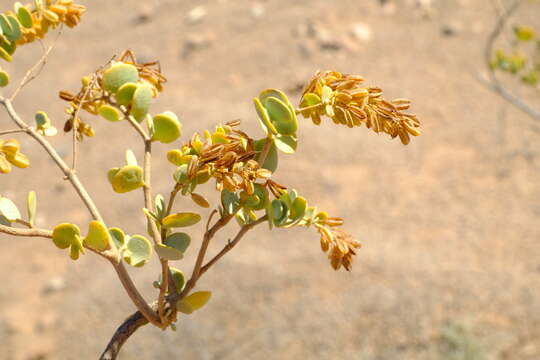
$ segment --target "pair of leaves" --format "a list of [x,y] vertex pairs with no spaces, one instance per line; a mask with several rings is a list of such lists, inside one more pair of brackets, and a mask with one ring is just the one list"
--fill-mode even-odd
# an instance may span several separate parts
[[108,178],[115,192],[120,193],[124,193],[135,190],[143,186],[144,186],[144,178],[143,169],[138,164],[135,155],[131,150],[126,150],[126,161],[127,165],[121,168],[113,168],[108,171]]
[[119,228],[113,227],[108,230],[111,240],[120,251],[125,261],[130,265],[136,267],[142,267],[150,260],[153,252],[151,242],[145,237],[141,235],[134,235],[130,236],[126,234]]
[[269,220],[270,218],[269,224],[274,226],[288,228],[299,224],[303,219],[307,209],[307,202],[305,198],[297,195],[296,191],[292,190],[282,194],[279,198],[274,200],[268,205],[266,209]]

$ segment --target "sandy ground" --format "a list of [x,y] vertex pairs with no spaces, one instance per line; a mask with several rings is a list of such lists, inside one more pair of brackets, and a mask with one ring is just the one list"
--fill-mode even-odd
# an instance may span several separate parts
[[[41,76],[27,87],[15,103],[22,116],[29,119],[36,110],[46,110],[61,128],[63,103],[55,96],[60,89],[77,90],[80,78],[126,48],[134,49],[142,60],[159,59],[169,82],[153,111],[173,110],[181,116],[186,140],[192,132],[211,128],[217,123],[240,118],[248,131],[260,132],[250,99],[266,86],[284,89],[297,102],[299,87],[319,68],[360,74],[383,88],[389,98],[407,97],[413,100],[413,110],[422,121],[424,133],[407,147],[361,128],[352,130],[326,123],[318,127],[302,119],[299,150],[294,159],[283,156],[278,179],[302,192],[310,202],[346,219],[348,229],[364,244],[351,273],[332,271],[320,249],[315,231],[258,229],[201,281],[199,288],[214,290],[213,298],[207,308],[180,320],[177,332],[164,332],[146,326],[125,345],[122,359],[304,359],[421,360],[540,359],[540,254],[538,250],[540,203],[539,126],[479,84],[475,77],[483,71],[482,53],[486,35],[495,22],[489,0],[433,0],[431,10],[417,5],[415,1],[334,0],[110,1],[86,1],[89,10],[78,29],[63,33]],[[111,269],[103,260],[89,254],[76,263],[45,240],[1,237],[2,249],[0,256],[0,360],[96,359],[118,324],[134,310]],[[98,136],[82,144],[78,171],[110,225],[117,225],[132,233],[144,231],[141,194],[116,195],[106,181],[105,170],[120,164],[127,146],[141,153],[136,135],[120,124],[108,124],[92,118]],[[77,197],[33,141],[23,140],[25,151],[33,160],[31,169],[0,177],[0,192],[23,206],[26,191],[38,189],[40,214],[38,225],[49,228],[65,220],[84,226],[90,219]],[[39,57],[40,47],[36,44],[17,51],[17,64],[8,66],[15,81]],[[148,299],[157,296],[151,285],[159,269],[155,262],[145,269],[130,271]],[[162,152],[154,170],[155,190],[167,194],[171,185],[171,169]],[[517,14],[522,21],[532,23],[540,14],[539,3]],[[71,151],[69,136],[59,136],[52,141],[68,159]],[[185,17],[195,6],[203,6],[207,15],[194,24]],[[178,267],[191,270],[195,247]],[[518,88],[518,93],[538,105],[538,95]],[[210,250],[217,251],[226,239],[225,233]],[[1,129],[10,126],[6,115],[0,117]],[[199,226],[193,230],[194,239],[202,233]],[[2,10],[12,1],[3,0]]]

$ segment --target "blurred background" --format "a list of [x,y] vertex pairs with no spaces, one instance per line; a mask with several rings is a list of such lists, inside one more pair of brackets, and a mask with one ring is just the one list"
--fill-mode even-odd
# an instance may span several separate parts
[[[64,31],[39,78],[26,87],[14,105],[29,122],[37,110],[46,110],[59,128],[64,124],[64,103],[56,97],[59,90],[79,91],[80,78],[129,47],[144,61],[159,59],[169,82],[151,111],[173,110],[184,124],[182,141],[221,122],[240,118],[248,132],[262,134],[250,99],[269,86],[284,90],[296,104],[303,86],[316,70],[332,69],[365,76],[368,83],[384,88],[386,98],[407,97],[422,123],[423,134],[407,146],[363,128],[338,127],[325,120],[319,128],[301,118],[299,153],[282,157],[277,180],[299,190],[308,201],[346,220],[346,227],[363,245],[350,273],[331,270],[314,230],[271,231],[261,225],[202,279],[197,289],[214,291],[209,305],[194,315],[180,317],[177,333],[147,326],[136,333],[124,347],[121,359],[359,359],[363,360],[428,359],[443,360],[540,359],[540,254],[539,250],[540,176],[539,124],[484,87],[476,78],[486,70],[482,50],[497,18],[491,0],[300,0],[116,1],[98,0],[81,2],[89,8],[78,28]],[[89,254],[75,263],[46,240],[0,236],[2,251],[0,255],[0,360],[96,359],[117,327],[134,309],[110,266],[100,258]],[[96,131],[96,138],[85,139],[80,148],[78,172],[110,226],[120,226],[129,233],[145,232],[141,193],[114,194],[106,178],[106,170],[121,163],[127,146],[143,155],[138,136],[127,127],[88,117]],[[32,160],[31,168],[0,177],[0,192],[23,208],[27,191],[38,190],[39,226],[49,228],[66,220],[85,228],[90,218],[75,193],[34,141],[23,139],[23,150]],[[169,194],[173,169],[163,154],[172,146],[159,146],[154,168],[155,192]],[[6,65],[15,84],[42,53],[37,42],[17,51],[16,65]],[[147,268],[129,270],[148,300],[158,295],[151,285],[160,270],[155,261]],[[538,25],[540,5],[531,1],[514,16],[526,25]],[[71,155],[71,137],[61,134],[52,140],[66,159]],[[512,91],[537,106],[538,92],[518,86]],[[179,268],[190,272],[198,245],[196,240]],[[219,251],[229,235],[226,230],[213,244],[210,251]],[[193,239],[200,239],[203,226],[193,227]],[[0,116],[1,128],[11,126],[6,114]],[[192,201],[182,199],[177,205],[189,210]],[[12,0],[2,0],[2,11],[11,7]]]

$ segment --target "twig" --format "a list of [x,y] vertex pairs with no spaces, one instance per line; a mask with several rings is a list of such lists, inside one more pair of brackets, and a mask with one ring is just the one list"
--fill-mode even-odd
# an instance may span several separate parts
[[[22,89],[25,86],[33,80],[39,75],[46,64],[47,57],[55,46],[57,41],[60,36],[62,32],[63,26],[61,26],[52,44],[46,49],[41,57],[36,64],[33,65],[27,72],[9,99],[11,101],[13,101]],[[38,71],[34,73],[34,71],[39,67]]]
[[24,133],[27,131],[24,129],[12,129],[10,130],[0,131],[0,136],[5,135],[17,133]]
[[484,52],[485,61],[488,71],[489,80],[479,77],[478,78],[481,83],[493,91],[507,101],[534,119],[540,121],[540,112],[534,109],[521,99],[507,91],[500,82],[494,70],[489,66],[495,43],[502,31],[506,26],[508,20],[517,10],[524,0],[515,0],[508,8],[501,13],[492,31],[489,35],[486,44]]
[[248,231],[252,229],[256,226],[268,220],[267,214],[264,216],[249,224],[243,226],[239,231],[232,241],[228,241],[224,248],[216,255],[206,264],[202,267],[200,272],[199,277],[203,275],[206,271],[228,252],[237,245],[242,238]]
[[35,237],[52,238],[52,231],[50,230],[41,229],[33,228],[29,229],[15,228],[7,226],[0,224],[0,233],[3,233],[15,236],[28,237]]

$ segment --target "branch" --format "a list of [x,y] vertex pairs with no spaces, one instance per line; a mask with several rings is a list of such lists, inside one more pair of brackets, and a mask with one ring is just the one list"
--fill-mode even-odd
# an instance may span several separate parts
[[241,228],[232,241],[229,240],[223,249],[202,267],[200,271],[199,278],[212,266],[222,257],[238,244],[242,238],[248,231],[252,229],[256,226],[268,220],[268,216],[264,214],[264,216],[251,223],[246,225]]
[[540,112],[531,107],[520,98],[507,91],[499,81],[494,69],[489,66],[495,43],[501,34],[502,30],[506,27],[507,22],[512,15],[516,12],[519,7],[523,2],[523,0],[515,0],[499,17],[494,27],[487,40],[484,52],[485,62],[488,68],[488,73],[489,79],[478,77],[479,81],[484,85],[510,103],[534,119],[540,121]]
[[[41,145],[54,161],[70,182],[88,209],[94,219],[103,223],[103,219],[92,199],[82,184],[74,171],[72,171],[47,140],[24,122],[13,108],[11,100],[0,97],[0,102],[6,109],[8,114],[15,123]],[[101,252],[97,253],[109,260],[115,269],[119,277],[121,282],[129,296],[140,311],[154,324],[160,324],[156,314],[148,305],[133,283],[122,262],[114,243],[112,245],[112,251]]]
[[10,130],[0,131],[0,136],[5,135],[16,133],[26,133],[26,130],[22,129],[12,129]]
[[[47,58],[50,53],[55,46],[57,41],[61,34],[63,25],[62,25],[53,42],[44,52],[43,54],[36,64],[33,65],[27,72],[21,81],[19,85],[10,97],[9,100],[13,101],[22,89],[25,86],[37,77],[45,66]],[[39,66],[39,68],[34,74],[34,72]]]
[[22,120],[14,109],[11,100],[0,97],[0,102],[5,108],[8,114],[21,130],[23,130],[37,141],[45,150],[54,161],[70,182],[89,211],[94,219],[103,222],[103,220],[95,204],[75,173],[69,168],[56,151],[46,139],[38,133],[36,132],[34,128],[30,127]]
[[[115,360],[123,344],[141,327],[149,322],[137,311],[129,317],[121,324],[113,335],[101,357],[100,360]],[[259,224],[267,220],[267,216],[265,215],[254,222],[242,227],[233,240],[228,243],[215,257],[197,271],[198,274],[196,279],[200,278],[206,271],[238,243],[247,232]],[[232,217],[229,215],[222,218],[206,231],[203,243],[208,243],[215,234],[218,231],[230,221]],[[192,289],[196,282],[193,277],[186,283],[186,288],[179,294],[177,293],[170,296],[168,301],[173,307],[177,301],[185,296]],[[202,245],[198,258],[203,258],[206,248]],[[189,287],[188,291],[185,290]]]
[[15,228],[7,226],[0,224],[0,233],[8,234],[13,236],[32,237],[40,237],[52,239],[52,230],[38,229],[34,228],[30,229]]

